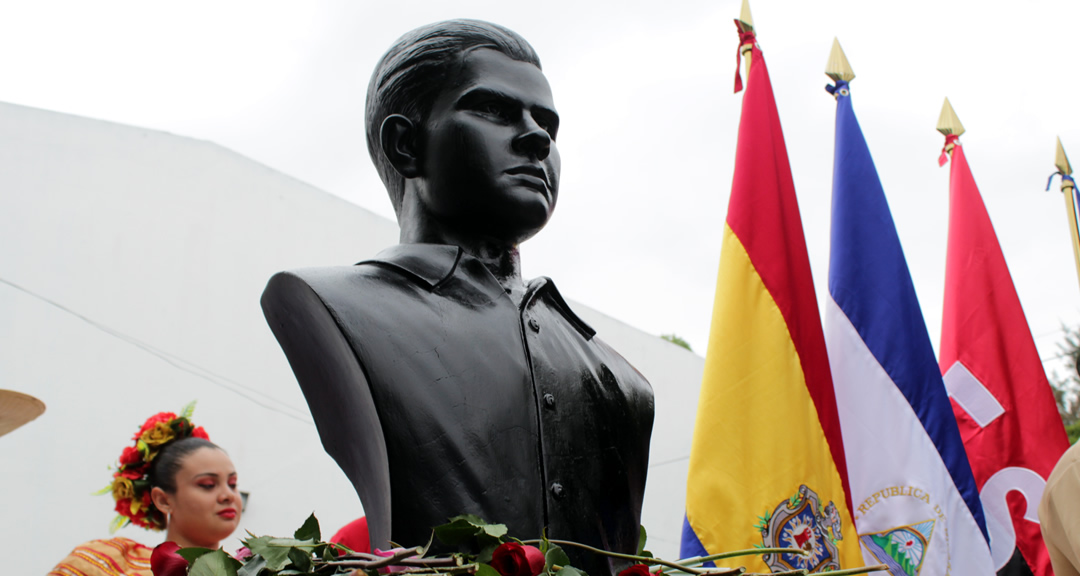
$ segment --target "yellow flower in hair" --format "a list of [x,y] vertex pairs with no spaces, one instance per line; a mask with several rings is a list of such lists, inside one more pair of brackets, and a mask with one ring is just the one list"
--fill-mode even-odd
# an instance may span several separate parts
[[133,498],[134,494],[134,488],[132,482],[128,479],[118,475],[113,481],[112,486],[112,494],[115,501],[118,501],[125,498]]
[[150,447],[156,447],[171,441],[175,435],[171,427],[166,422],[157,422],[155,426],[142,434],[140,440]]

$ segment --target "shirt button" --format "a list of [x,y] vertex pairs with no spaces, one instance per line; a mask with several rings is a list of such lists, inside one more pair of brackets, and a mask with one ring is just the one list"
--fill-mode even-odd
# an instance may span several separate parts
[[551,485],[551,493],[557,498],[561,499],[564,494],[564,488],[560,483],[556,482]]
[[548,393],[543,395],[543,399],[546,407],[550,409],[554,409],[555,405],[555,398],[552,394]]
[[534,332],[539,332],[540,328],[540,326],[538,322],[535,318],[531,318],[528,320],[528,324],[530,328]]

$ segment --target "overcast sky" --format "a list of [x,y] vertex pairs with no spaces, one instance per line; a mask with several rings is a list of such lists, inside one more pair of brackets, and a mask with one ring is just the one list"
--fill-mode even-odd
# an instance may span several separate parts
[[[369,1],[95,1],[0,1],[0,100],[149,128],[215,142],[388,217],[394,215],[365,149],[362,109],[369,75],[378,58],[400,34],[427,22],[456,17],[485,18],[525,35],[539,52],[562,118],[558,144],[564,162],[559,206],[548,229],[522,247],[525,276],[551,275],[564,294],[653,334],[676,333],[705,353],[722,231],[730,187],[741,95],[732,95],[737,37],[732,20],[740,13],[738,0],[641,2]],[[1060,323],[1080,324],[1080,295],[1060,192],[1043,192],[1052,164],[1056,134],[1080,162],[1080,117],[1077,110],[1080,2],[1062,1],[909,0],[905,2],[758,0],[751,4],[759,41],[769,67],[793,169],[819,300],[827,296],[828,237],[835,102],[826,92],[823,70],[834,36],[838,36],[857,75],[852,85],[853,102],[888,196],[935,348],[940,337],[948,199],[948,169],[936,166],[944,138],[934,130],[944,96],[948,96],[968,131],[961,140],[998,234],[1042,357],[1055,355]]]

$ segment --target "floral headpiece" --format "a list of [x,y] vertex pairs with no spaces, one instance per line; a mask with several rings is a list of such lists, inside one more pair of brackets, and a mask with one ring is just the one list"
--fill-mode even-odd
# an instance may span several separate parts
[[173,442],[191,437],[210,439],[202,427],[195,427],[191,421],[195,402],[184,407],[180,415],[170,412],[162,412],[148,418],[133,437],[134,445],[124,447],[110,485],[102,493],[111,493],[116,503],[115,509],[118,514],[109,528],[114,531],[129,523],[151,530],[164,530],[166,523],[165,515],[155,507],[151,500],[151,485],[148,477],[152,462],[165,447]]

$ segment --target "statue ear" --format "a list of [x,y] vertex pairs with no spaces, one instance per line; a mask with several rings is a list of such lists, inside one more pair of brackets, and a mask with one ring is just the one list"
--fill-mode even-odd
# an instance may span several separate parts
[[380,131],[380,136],[383,152],[397,172],[405,178],[414,178],[420,175],[419,159],[416,149],[416,141],[417,131],[414,123],[404,115],[394,114],[386,117],[382,123]]

